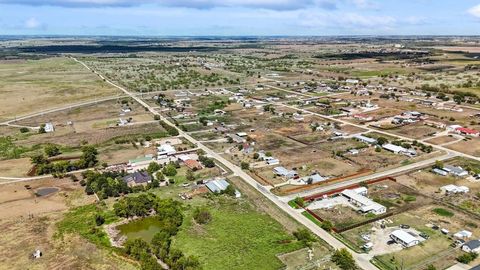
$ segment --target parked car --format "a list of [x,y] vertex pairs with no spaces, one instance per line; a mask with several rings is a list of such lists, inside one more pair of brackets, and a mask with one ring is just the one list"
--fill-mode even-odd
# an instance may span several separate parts
[[433,225],[432,228],[434,230],[438,230],[439,228],[439,226],[435,225]]
[[429,235],[425,233],[420,233],[419,236],[425,239],[429,239]]
[[405,229],[409,229],[410,227],[410,226],[405,224],[401,224],[400,227],[400,228]]

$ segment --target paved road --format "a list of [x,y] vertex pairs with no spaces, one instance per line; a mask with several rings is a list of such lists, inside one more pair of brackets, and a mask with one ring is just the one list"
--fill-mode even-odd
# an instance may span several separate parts
[[410,171],[428,166],[434,163],[438,160],[441,161],[449,159],[458,156],[454,153],[448,153],[444,155],[421,161],[389,170],[368,175],[341,182],[318,188],[286,196],[280,198],[282,201],[287,202],[297,197],[301,197],[310,196],[319,193],[343,187],[354,184],[357,184],[364,181],[376,179]]
[[[241,168],[227,160],[198,141],[185,132],[178,128],[167,119],[161,115],[153,108],[138,97],[131,93],[126,89],[110,81],[95,71],[92,71],[97,75],[111,85],[121,90],[134,99],[140,104],[148,109],[152,114],[160,116],[163,121],[175,128],[179,131],[179,135],[184,137],[191,142],[195,144],[207,154],[223,164],[223,165],[227,167],[237,176],[261,193],[281,209],[305,226],[318,236],[324,240],[333,247],[337,249],[342,248],[347,248],[346,246],[307,218],[274,195],[266,189],[259,185],[251,176],[244,172]],[[352,253],[357,263],[362,269],[369,270],[374,270],[378,269],[374,265],[370,263],[371,255]],[[86,64],[74,58],[74,60],[78,62],[88,69],[91,70]]]

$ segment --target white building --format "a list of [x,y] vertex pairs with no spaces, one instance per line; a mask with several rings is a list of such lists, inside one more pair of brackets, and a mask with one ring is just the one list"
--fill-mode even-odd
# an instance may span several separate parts
[[46,123],[44,128],[45,132],[50,133],[50,132],[54,132],[55,130],[53,123],[49,122],[50,123]]
[[157,152],[159,156],[169,156],[175,154],[176,152],[175,148],[172,145],[168,144],[162,144],[157,148]]
[[396,242],[407,248],[410,247],[417,245],[421,242],[415,237],[406,231],[402,230],[395,230],[390,234],[390,238]]
[[349,200],[349,202],[358,207],[361,212],[366,213],[372,213],[376,215],[382,214],[386,212],[386,207],[378,203],[377,203],[361,194],[366,194],[364,190],[362,189],[356,189],[354,190],[348,189],[345,190],[340,193]]
[[399,146],[392,144],[388,143],[381,146],[385,149],[396,154],[401,154],[409,156],[416,156],[417,152],[413,149],[407,149],[401,146]]
[[472,240],[467,242],[462,246],[462,250],[469,253],[471,252],[478,253],[476,254],[480,253],[480,240]]
[[439,189],[442,191],[447,194],[456,194],[467,193],[469,192],[469,188],[465,186],[458,186],[451,184],[449,185],[443,186]]

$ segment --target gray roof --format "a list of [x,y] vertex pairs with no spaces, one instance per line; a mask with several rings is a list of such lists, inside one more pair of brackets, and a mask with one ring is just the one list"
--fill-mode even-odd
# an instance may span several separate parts
[[128,182],[133,181],[138,184],[143,183],[147,183],[151,181],[152,179],[150,175],[146,172],[137,171],[137,172],[130,174],[122,178],[124,181],[128,183]]
[[215,193],[223,191],[229,186],[229,184],[226,180],[222,179],[218,180],[213,180],[206,183],[206,186],[210,191]]
[[444,170],[450,171],[451,173],[456,174],[461,174],[466,172],[467,171],[462,168],[457,166],[448,165],[445,165],[444,168]]
[[469,250],[473,250],[476,249],[480,247],[480,240],[471,240],[467,242],[463,245],[465,245],[471,249]]

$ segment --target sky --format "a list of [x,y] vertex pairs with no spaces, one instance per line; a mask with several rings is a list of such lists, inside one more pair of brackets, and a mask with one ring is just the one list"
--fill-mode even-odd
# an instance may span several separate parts
[[480,0],[135,0],[0,0],[0,35],[99,35],[144,36],[275,36],[281,35],[296,36],[367,35],[480,35]]

